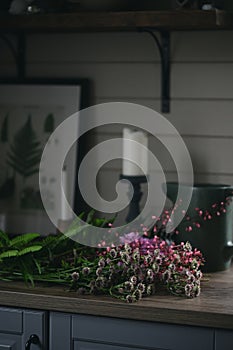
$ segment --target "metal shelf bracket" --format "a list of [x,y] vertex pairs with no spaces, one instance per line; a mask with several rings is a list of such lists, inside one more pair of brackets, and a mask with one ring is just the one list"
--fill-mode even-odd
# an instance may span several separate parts
[[[159,50],[161,61],[161,111],[164,113],[170,113],[170,32],[166,31],[160,31],[160,41],[154,32],[151,28],[141,28],[140,32],[148,33],[152,37],[156,44]],[[17,45],[14,44],[7,35],[1,34],[0,39],[4,41],[13,55],[15,62],[17,66],[17,77],[19,81],[23,81],[25,79],[26,71],[26,42],[25,33],[19,33],[17,36]]]
[[11,52],[17,67],[17,77],[19,81],[23,81],[25,79],[26,67],[26,43],[25,34],[20,32],[17,36],[17,42],[15,46],[15,43],[7,36],[8,35],[0,34],[0,40],[2,40],[6,45]]
[[152,29],[144,28],[139,31],[147,33],[152,37],[156,44],[159,50],[161,61],[161,111],[164,113],[169,113],[170,111],[170,32],[166,31],[160,31],[160,41]]

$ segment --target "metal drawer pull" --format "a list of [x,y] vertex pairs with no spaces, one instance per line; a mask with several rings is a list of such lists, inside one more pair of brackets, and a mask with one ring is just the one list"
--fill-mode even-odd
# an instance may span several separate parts
[[39,337],[37,335],[33,334],[32,334],[27,341],[25,346],[25,350],[30,350],[31,346],[31,344],[39,345],[40,343]]

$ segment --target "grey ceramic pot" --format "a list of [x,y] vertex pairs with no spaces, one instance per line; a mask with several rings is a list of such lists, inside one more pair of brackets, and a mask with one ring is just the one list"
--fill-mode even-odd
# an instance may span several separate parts
[[[201,251],[206,261],[202,270],[205,272],[213,272],[225,270],[229,268],[231,263],[231,259],[233,255],[233,245],[232,241],[233,235],[233,203],[232,199],[233,193],[233,186],[214,184],[195,184],[193,187],[191,202],[185,217],[177,228],[179,232],[174,238],[177,243],[189,241],[192,245]],[[178,187],[177,183],[167,183],[167,196],[174,204],[176,200]],[[176,210],[183,210],[181,208]]]

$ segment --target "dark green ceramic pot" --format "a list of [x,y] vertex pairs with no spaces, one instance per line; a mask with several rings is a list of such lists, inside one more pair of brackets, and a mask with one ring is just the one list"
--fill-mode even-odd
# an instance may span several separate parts
[[[232,241],[233,235],[233,203],[232,199],[233,193],[233,186],[214,184],[195,184],[192,189],[193,189],[191,201],[188,209],[184,218],[177,228],[179,232],[175,237],[175,242],[177,243],[189,241],[192,245],[192,246],[197,248],[202,252],[206,262],[202,270],[205,272],[215,272],[225,270],[229,268],[231,263],[231,259],[233,255],[233,245]],[[177,183],[167,183],[167,196],[174,204],[177,199],[177,191],[178,187]],[[182,210],[182,207],[179,207],[175,210]]]
[[9,8],[10,8],[11,0],[1,0],[0,3],[0,12],[8,12]]

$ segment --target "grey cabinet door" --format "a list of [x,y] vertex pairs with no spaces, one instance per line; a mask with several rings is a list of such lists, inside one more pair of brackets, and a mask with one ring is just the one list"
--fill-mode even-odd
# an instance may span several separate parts
[[6,308],[0,307],[0,350],[24,350],[26,343],[30,336],[30,335],[35,334],[39,337],[40,343],[39,345],[32,345],[30,350],[41,350],[39,349],[47,350],[47,316],[46,312],[41,311],[20,309]]
[[131,350],[135,349],[142,350],[196,350],[213,350],[214,338],[214,330],[200,327],[183,326],[167,324],[128,320],[108,317],[102,317],[83,315],[73,315],[58,313],[50,313],[50,350],[71,350]]
[[21,337],[19,336],[14,335],[0,334],[0,350],[16,350],[21,349]]
[[73,350],[71,346],[73,342],[71,334],[71,316],[72,315],[63,313],[52,312],[50,313],[49,324],[49,350],[68,350],[72,349]]
[[216,330],[215,333],[215,350],[232,350],[233,348],[233,331],[227,330]]
[[[134,349],[136,348],[122,346],[116,345],[101,344],[81,341],[74,341],[74,350],[136,350]],[[139,350],[144,350],[146,349],[139,348],[137,347],[136,349]],[[160,350],[159,348],[158,350]]]

